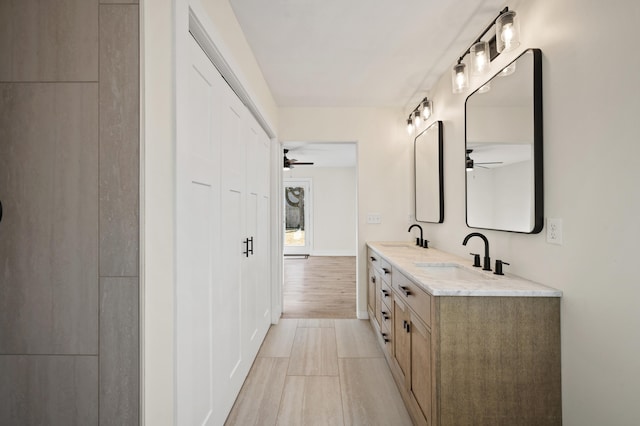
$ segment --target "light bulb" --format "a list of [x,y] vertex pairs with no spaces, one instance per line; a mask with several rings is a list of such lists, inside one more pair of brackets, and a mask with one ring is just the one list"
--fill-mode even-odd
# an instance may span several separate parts
[[413,120],[415,124],[416,129],[417,128],[419,127],[421,123],[421,118],[420,113],[417,109],[414,113],[414,118]]
[[410,134],[414,133],[413,132],[413,123],[411,118],[410,117],[407,121],[407,132]]

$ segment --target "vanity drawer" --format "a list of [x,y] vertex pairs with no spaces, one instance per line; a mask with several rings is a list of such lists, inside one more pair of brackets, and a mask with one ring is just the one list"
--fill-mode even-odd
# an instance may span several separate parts
[[[393,318],[393,311],[386,303],[382,303],[380,309],[381,320],[381,324],[382,324],[386,326],[388,330],[392,330]],[[387,302],[392,305],[391,299]]]
[[385,281],[389,283],[391,282],[392,272],[392,267],[390,263],[383,258],[380,258],[380,262],[379,266],[381,273],[381,274]]
[[370,248],[368,250],[368,260],[376,269],[380,269],[381,267],[381,256]]
[[423,290],[417,285],[402,274],[396,271],[394,272],[392,279],[392,285],[396,297],[406,302],[420,318],[425,324],[431,327],[431,296]]

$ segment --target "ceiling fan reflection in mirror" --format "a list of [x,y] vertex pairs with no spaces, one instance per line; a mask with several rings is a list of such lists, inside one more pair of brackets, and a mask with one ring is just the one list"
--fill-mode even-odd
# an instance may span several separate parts
[[287,156],[288,151],[289,153],[289,149],[284,149],[284,160],[283,162],[284,170],[289,170],[294,168],[294,166],[308,165],[312,165],[315,163],[311,162],[300,162],[295,159],[289,159]]
[[496,162],[475,162],[470,156],[470,155],[473,151],[473,149],[466,149],[466,172],[473,171],[474,167],[478,167],[487,169],[490,167],[485,167],[485,165],[489,165],[502,164],[504,163],[500,161]]

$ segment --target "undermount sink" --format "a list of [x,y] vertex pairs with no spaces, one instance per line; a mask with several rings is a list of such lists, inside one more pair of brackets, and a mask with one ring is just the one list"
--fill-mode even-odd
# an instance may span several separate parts
[[381,243],[380,245],[384,247],[397,248],[409,248],[408,243]]
[[452,263],[427,263],[417,262],[413,264],[422,271],[426,275],[435,279],[458,280],[480,280],[495,279],[491,275],[465,268],[458,264]]

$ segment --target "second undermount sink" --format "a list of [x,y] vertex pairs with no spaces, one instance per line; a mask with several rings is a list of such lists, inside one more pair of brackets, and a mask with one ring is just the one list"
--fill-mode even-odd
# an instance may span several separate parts
[[495,279],[491,275],[465,268],[458,264],[454,263],[429,263],[417,262],[413,264],[422,271],[426,275],[435,279],[458,280],[480,280]]

